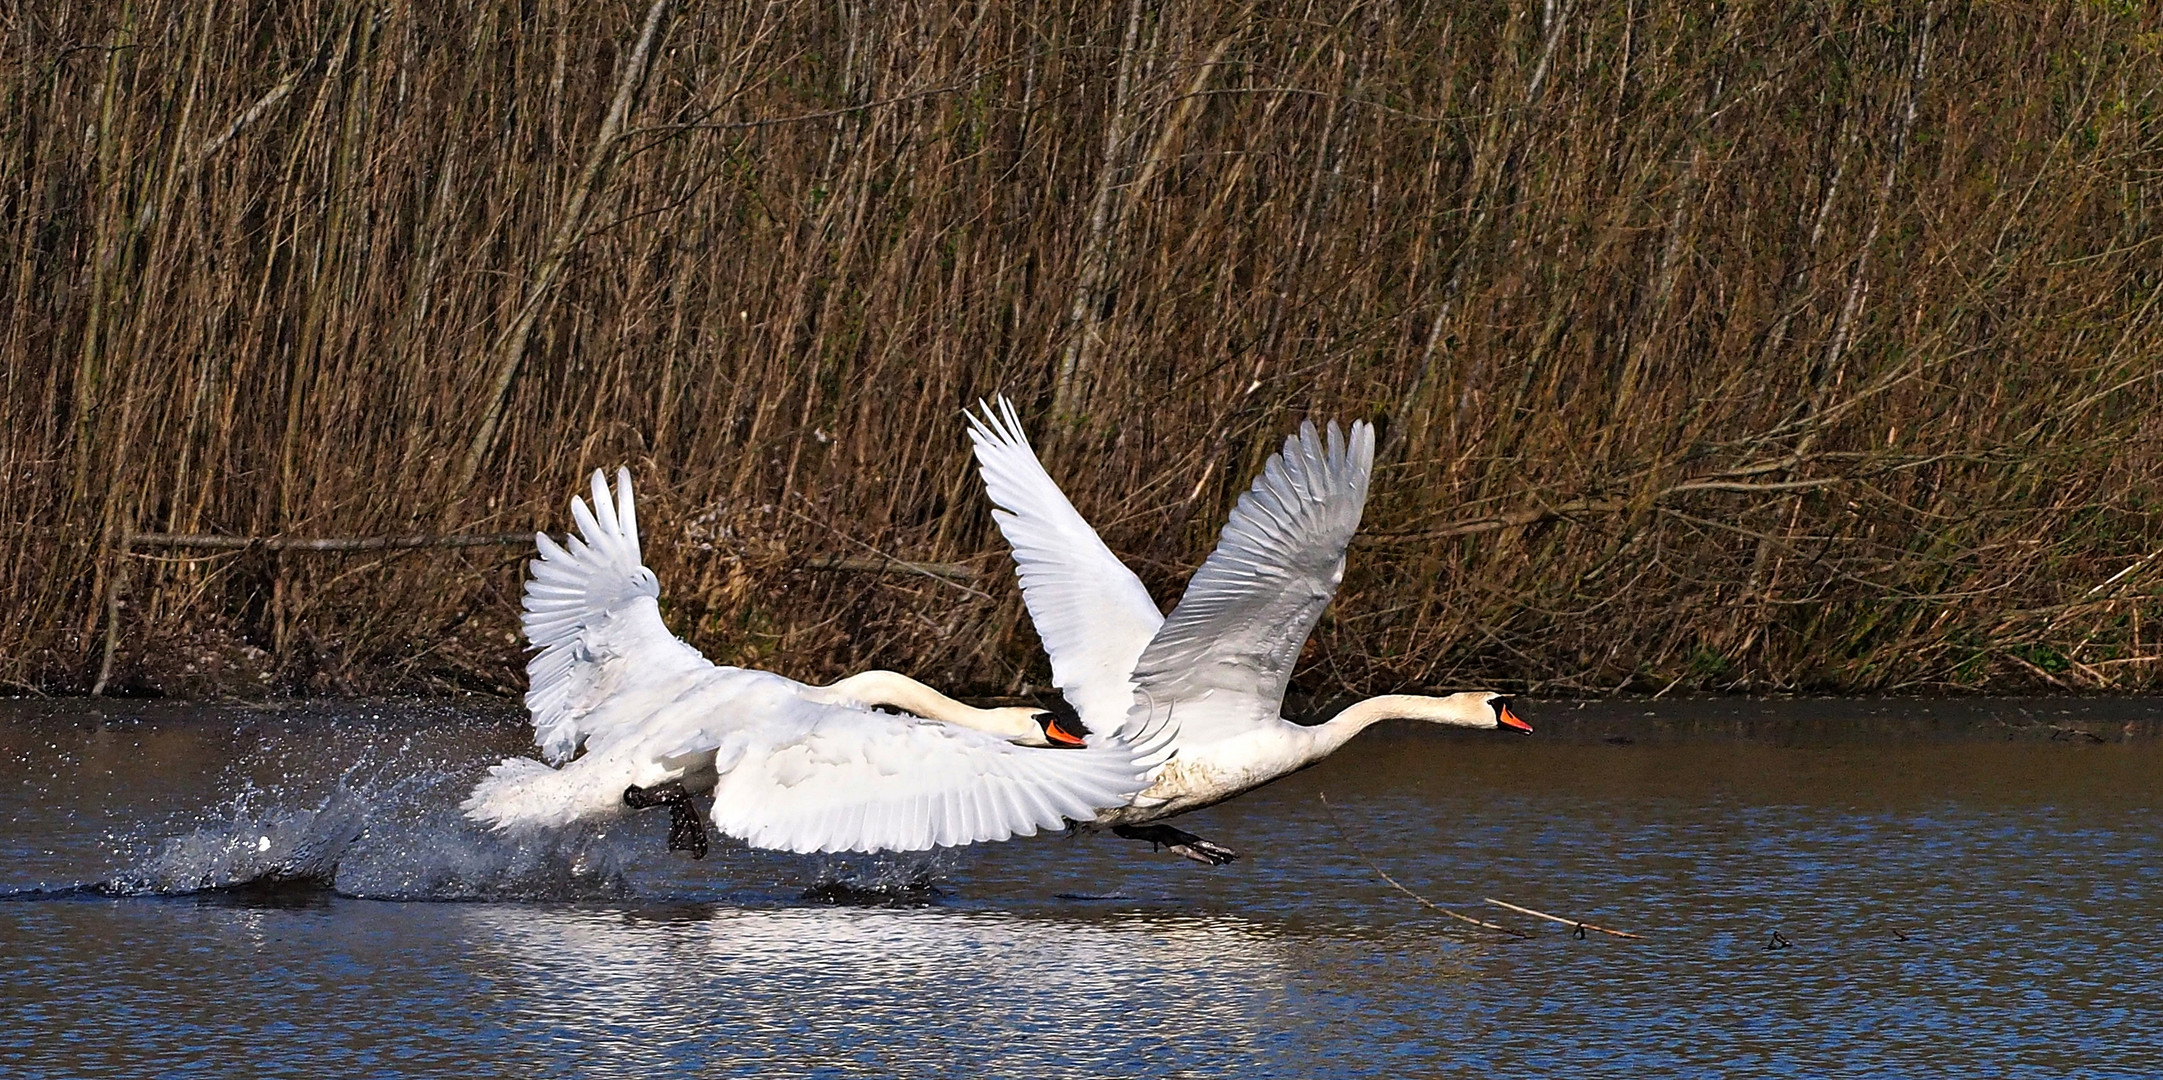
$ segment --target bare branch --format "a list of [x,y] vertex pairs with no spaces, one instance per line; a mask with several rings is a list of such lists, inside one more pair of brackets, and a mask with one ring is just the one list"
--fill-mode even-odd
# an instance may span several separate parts
[[355,552],[433,548],[533,545],[534,533],[446,535],[410,535],[332,538],[262,537],[238,537],[198,534],[134,533],[125,538],[128,545],[137,548],[165,548],[215,550],[236,550],[257,549],[266,551]]
[[1607,928],[1582,920],[1560,917],[1492,898],[1483,898],[1484,902],[1524,914],[1584,930],[1589,930],[1623,939],[1640,940],[1642,935]]
[[1325,794],[1317,794],[1334,829],[1352,851],[1389,885],[1430,909],[1462,922],[1507,934],[1520,939],[1529,939],[1531,935],[1515,929],[1485,921],[1438,905],[1399,883],[1364,852],[1343,828]]
[[590,201],[614,157],[637,92],[643,82],[655,47],[667,28],[672,0],[653,0],[633,52],[624,63],[612,102],[591,154],[564,207],[555,235],[535,272],[521,308],[496,350],[494,379],[479,422],[452,489],[451,519],[455,521],[462,502],[454,497],[465,495],[492,445],[504,406],[523,360],[527,340],[570,254],[584,237]]

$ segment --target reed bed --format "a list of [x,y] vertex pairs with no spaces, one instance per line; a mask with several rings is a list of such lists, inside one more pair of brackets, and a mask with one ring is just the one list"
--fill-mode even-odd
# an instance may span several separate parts
[[[981,394],[1014,395],[1057,479],[1167,605],[1262,460],[1303,416],[1380,423],[1383,462],[1343,591],[1312,642],[1299,686],[1308,694],[1482,685],[1550,693],[2157,687],[2163,563],[2163,30],[2149,5],[1617,4],[1066,4],[281,3],[230,10],[174,0],[48,1],[0,11],[0,366],[4,366],[0,680],[19,688],[179,693],[519,688],[518,546],[308,548],[300,539],[497,535],[567,527],[566,500],[591,469],[629,462],[671,624],[714,658],[815,678],[878,664],[980,695],[1041,691],[1047,675],[969,461],[958,412]],[[143,535],[283,539],[226,548],[138,543]]]

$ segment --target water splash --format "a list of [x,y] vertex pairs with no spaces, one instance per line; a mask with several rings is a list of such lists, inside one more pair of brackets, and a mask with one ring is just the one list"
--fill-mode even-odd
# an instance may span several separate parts
[[342,786],[313,808],[274,807],[258,813],[246,809],[256,791],[243,792],[232,818],[203,824],[184,834],[163,839],[149,858],[125,868],[95,890],[113,895],[172,895],[270,885],[332,885],[342,856],[366,828],[367,806],[361,796]]
[[410,820],[395,812],[382,815],[379,827],[363,833],[340,866],[331,887],[340,895],[381,900],[619,900],[634,894],[630,872],[634,849],[627,839],[606,828],[578,827],[558,832],[503,837],[467,821],[454,810],[437,809]]
[[[54,822],[104,819],[110,826],[87,834],[87,859],[30,870],[31,886],[0,895],[0,899],[106,896],[186,897],[251,904],[324,903],[335,897],[409,901],[684,901],[775,906],[812,904],[912,907],[946,902],[952,895],[940,881],[977,856],[974,852],[817,856],[755,851],[724,838],[705,861],[695,863],[665,849],[665,819],[635,814],[565,830],[503,836],[466,820],[457,807],[486,769],[528,735],[523,716],[462,713],[421,704],[391,706],[334,704],[229,714],[215,727],[194,716],[159,727],[129,728],[127,745],[106,748],[96,770],[110,785],[89,799],[50,784],[32,794]],[[55,778],[89,775],[52,767]]]
[[[320,726],[266,732],[251,750],[234,755],[219,786],[234,793],[215,807],[178,813],[164,824],[109,839],[121,868],[104,880],[67,891],[113,896],[256,895],[316,892],[357,898],[408,900],[575,900],[620,898],[630,893],[627,870],[632,843],[603,826],[509,838],[465,820],[455,806],[485,766],[464,754],[432,755],[410,735],[397,742],[327,738]],[[325,761],[323,747],[343,743],[357,747],[341,767]]]

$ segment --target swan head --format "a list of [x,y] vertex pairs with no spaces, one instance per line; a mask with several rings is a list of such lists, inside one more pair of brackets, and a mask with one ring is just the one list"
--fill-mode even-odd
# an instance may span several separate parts
[[1414,699],[1422,703],[1412,717],[1446,725],[1485,729],[1509,728],[1528,734],[1532,731],[1531,726],[1513,712],[1511,698],[1503,694],[1487,691],[1473,691],[1453,694],[1437,698]]
[[1475,692],[1469,696],[1485,699],[1483,703],[1490,719],[1488,726],[1514,729],[1525,734],[1531,734],[1533,730],[1531,725],[1516,715],[1511,707],[1512,699],[1502,693],[1484,692]]
[[1074,716],[1032,707],[1013,706],[984,709],[977,713],[978,719],[965,725],[991,732],[1016,745],[1034,748],[1085,748],[1090,730]]
[[1044,710],[1035,712],[1032,719],[1042,733],[1043,742],[1029,744],[1063,748],[1083,748],[1087,746],[1086,737],[1092,732],[1071,709],[1059,711]]

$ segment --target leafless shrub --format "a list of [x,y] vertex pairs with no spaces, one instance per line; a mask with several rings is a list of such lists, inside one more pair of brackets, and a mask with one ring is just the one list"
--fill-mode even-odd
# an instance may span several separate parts
[[[1001,389],[1025,402],[1058,478],[1167,602],[1262,459],[1301,415],[1382,420],[1387,460],[1343,596],[1317,636],[1305,685],[1316,690],[1481,683],[1551,691],[2156,685],[2162,561],[2158,196],[2163,39],[2152,13],[2096,4],[1607,6],[919,5],[357,5],[311,0],[231,12],[165,0],[125,5],[52,2],[12,10],[0,59],[0,356],[5,359],[1,678],[18,686],[87,687],[114,633],[118,685],[154,686],[208,635],[258,651],[275,686],[518,685],[514,550],[170,552],[126,548],[130,533],[318,537],[563,528],[565,499],[590,468],[632,462],[675,625],[714,656],[814,677],[877,662],[968,690],[1015,691],[1043,674],[958,432],[962,404]],[[868,554],[977,568],[976,581],[804,570],[807,562]],[[653,13],[662,14],[645,80],[625,78]]]

